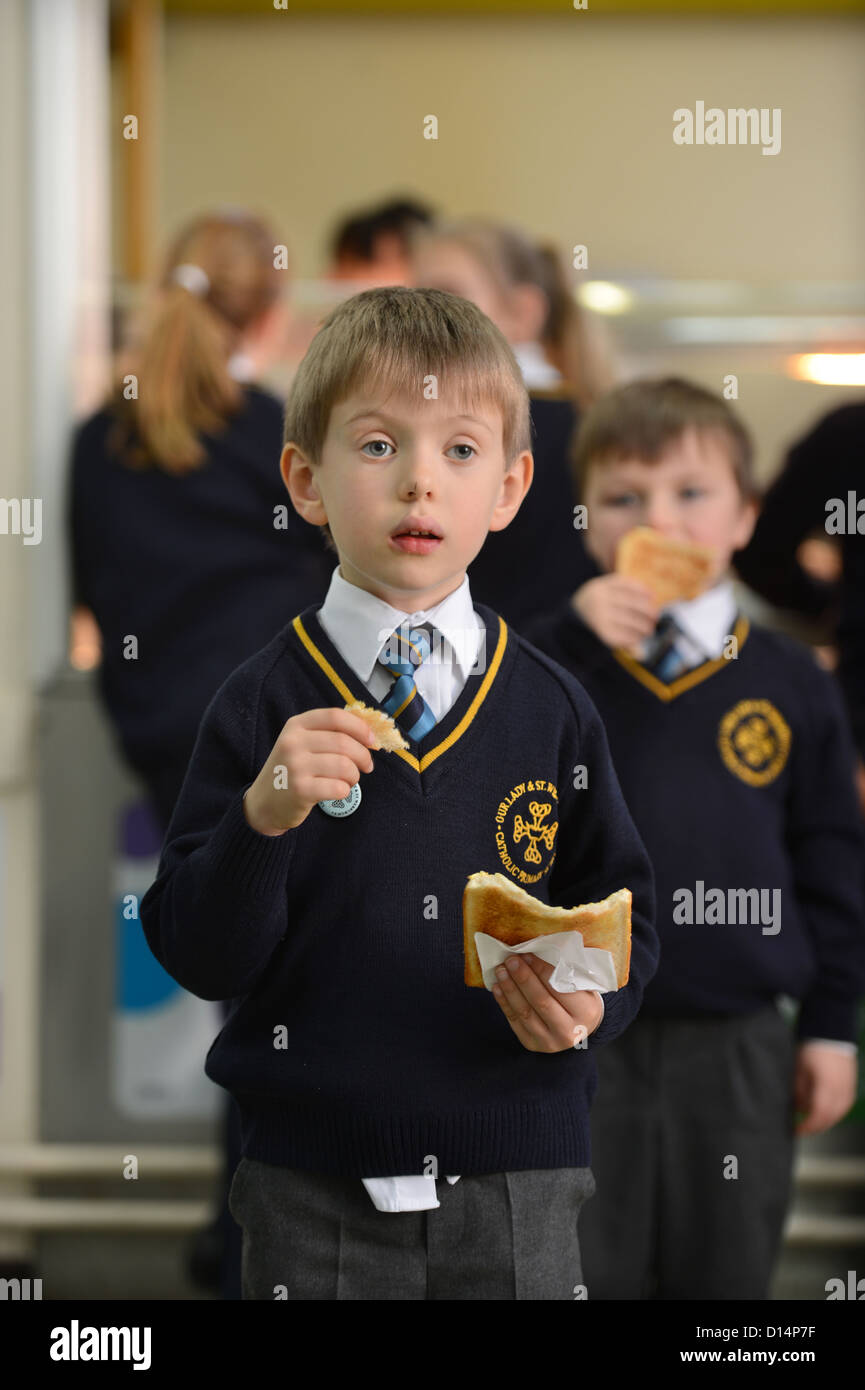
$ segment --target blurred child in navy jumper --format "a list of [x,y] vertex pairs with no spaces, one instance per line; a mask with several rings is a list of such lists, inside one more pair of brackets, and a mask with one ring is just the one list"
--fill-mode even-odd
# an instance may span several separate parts
[[[500,332],[472,304],[435,290],[381,289],[354,296],[328,317],[300,368],[287,403],[283,475],[295,507],[312,525],[327,525],[339,551],[342,590],[354,592],[358,626],[380,628],[374,645],[384,648],[403,618],[417,620],[463,603],[465,635],[482,639],[484,656],[436,710],[436,722],[405,751],[371,757],[368,727],[344,706],[375,694],[331,634],[325,606],[308,608],[226,681],[207,709],[153,885],[140,906],[144,931],[157,958],[181,984],[206,998],[234,997],[234,1011],[208,1054],[207,1073],[237,1097],[243,1120],[244,1156],[232,1189],[232,1208],[244,1227],[244,1296],[272,1299],[276,1279],[288,1298],[571,1298],[581,1276],[575,1218],[591,1187],[588,1110],[595,1087],[595,1053],[628,1025],[656,963],[650,866],[617,786],[598,714],[576,681],[511,631],[491,609],[470,606],[465,569],[489,530],[508,525],[531,482],[527,398],[516,363]],[[463,978],[461,899],[467,876],[480,870],[505,871],[543,901],[568,906],[629,886],[634,896],[630,982],[604,998],[590,990],[558,995],[546,987],[552,967],[527,954],[489,992],[468,989]],[[380,1207],[365,1181],[418,1184],[429,1178],[426,1199]],[[517,810],[549,827],[542,840],[514,825]],[[439,542],[396,540],[408,528],[434,530]],[[509,1221],[506,1194],[522,1194],[524,1220]],[[574,789],[577,764],[589,767],[589,788]],[[393,1261],[410,1253],[411,1278]],[[410,708],[422,698],[423,664]]]
[[[629,1034],[599,1057],[600,1095],[592,1118],[598,1191],[582,1230],[589,1297],[713,1299],[766,1297],[787,1203],[793,1152],[794,1107],[801,1115],[798,1133],[818,1133],[841,1119],[856,1097],[856,1003],[865,988],[862,832],[853,783],[854,752],[839,692],[806,648],[779,634],[756,628],[738,613],[727,571],[733,553],[747,543],[755,520],[750,440],[725,401],[682,380],[635,382],[612,393],[585,418],[575,453],[589,516],[588,544],[603,572],[526,635],[581,679],[603,717],[626,799],[651,855],[656,877],[661,963]],[[695,599],[658,608],[647,588],[614,572],[617,541],[641,523],[675,539],[708,545],[716,555],[711,586]],[[801,1002],[794,1037],[776,1002],[783,997]]]
[[598,572],[584,546],[582,530],[574,525],[578,501],[568,461],[578,415],[614,382],[613,365],[598,326],[576,300],[555,247],[539,245],[517,228],[483,218],[418,228],[413,237],[413,271],[416,284],[452,292],[472,301],[500,328],[513,350],[530,395],[534,466],[533,484],[515,519],[507,528],[491,532],[468,570],[474,598],[491,606],[520,631],[530,619],[547,612]]

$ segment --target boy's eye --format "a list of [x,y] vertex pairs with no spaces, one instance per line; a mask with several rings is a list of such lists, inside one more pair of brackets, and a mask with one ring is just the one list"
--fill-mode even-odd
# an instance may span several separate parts
[[365,443],[362,447],[362,452],[372,449],[377,451],[367,456],[380,459],[390,457],[386,453],[378,451],[379,446],[385,449],[392,449],[393,447],[388,441],[381,439],[374,439]]
[[476,453],[474,446],[464,443],[453,445],[451,450],[463,450],[468,452],[463,454],[456,461],[469,461],[469,458]]
[[680,491],[680,496],[686,500],[690,500],[699,497],[705,496],[705,489],[698,486],[685,486]]
[[622,493],[610,496],[604,499],[604,505],[616,507],[622,507],[631,506],[639,500],[636,494],[632,492]]

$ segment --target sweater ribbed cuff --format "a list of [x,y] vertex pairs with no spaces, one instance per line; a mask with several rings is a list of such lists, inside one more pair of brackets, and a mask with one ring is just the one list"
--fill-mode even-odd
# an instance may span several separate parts
[[218,876],[230,878],[233,884],[252,894],[267,897],[284,884],[296,842],[296,830],[287,830],[280,836],[264,836],[248,824],[243,809],[243,798],[249,787],[245,787],[232,800],[222,819],[211,836],[208,846],[208,854]]
[[859,1003],[857,999],[835,999],[823,997],[806,998],[802,1003],[796,1025],[796,1035],[798,1040],[820,1039],[857,1042],[859,1031]]

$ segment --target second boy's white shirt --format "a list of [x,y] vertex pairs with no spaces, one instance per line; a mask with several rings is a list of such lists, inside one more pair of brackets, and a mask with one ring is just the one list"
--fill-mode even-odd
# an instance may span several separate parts
[[[665,605],[661,611],[671,615],[681,631],[681,636],[677,636],[676,647],[685,659],[695,665],[721,656],[726,642],[732,633],[737,607],[732,582],[725,580],[690,601],[679,601]],[[643,649],[644,653],[652,638],[646,639]]]

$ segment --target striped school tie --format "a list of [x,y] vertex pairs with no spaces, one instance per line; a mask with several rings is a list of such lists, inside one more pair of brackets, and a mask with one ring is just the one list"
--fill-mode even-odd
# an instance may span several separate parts
[[402,626],[394,631],[377,659],[396,678],[381,708],[390,715],[406,737],[418,742],[437,722],[433,712],[416,688],[413,677],[416,669],[429,655],[432,648],[434,628],[432,624],[427,623],[414,627]]
[[679,637],[683,635],[682,630],[670,614],[663,614],[650,638],[647,652],[641,663],[651,674],[664,683],[670,683],[690,668],[690,663],[682,654],[676,644]]

